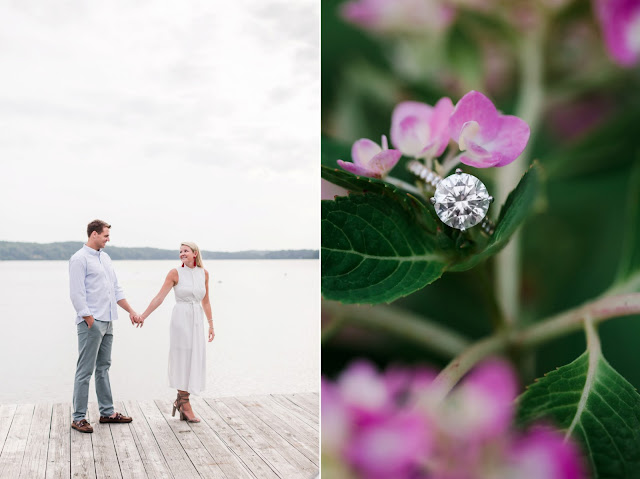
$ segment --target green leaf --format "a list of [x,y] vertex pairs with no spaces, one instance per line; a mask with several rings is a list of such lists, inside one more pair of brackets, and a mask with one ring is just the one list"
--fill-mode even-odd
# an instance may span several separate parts
[[541,180],[540,167],[536,161],[525,174],[517,186],[509,195],[501,210],[495,231],[486,246],[482,251],[455,265],[449,270],[454,271],[463,271],[468,270],[489,257],[494,255],[504,248],[517,229],[532,211],[536,199],[539,192]]
[[424,214],[424,205],[409,195],[400,196],[395,191],[391,197],[378,194],[352,194],[348,197],[339,197],[334,201],[323,201],[321,210],[322,238],[321,260],[322,276],[321,284],[323,297],[349,303],[374,303],[389,302],[418,290],[441,276],[450,261],[436,245],[436,236],[421,226]]
[[397,188],[381,180],[362,176],[358,176],[337,168],[328,167],[323,165],[321,167],[321,177],[326,180],[332,183],[347,189],[352,192],[374,192],[383,194],[385,189],[390,189],[397,192]]
[[445,226],[436,219],[432,207],[384,181],[356,176],[341,170],[321,167],[322,177],[351,191],[350,196],[322,202],[322,293],[325,298],[350,303],[372,303],[389,302],[419,290],[439,278],[446,270],[461,271],[467,270],[496,253],[502,248],[530,212],[537,193],[539,180],[538,166],[534,165],[525,175],[518,186],[509,196],[502,210],[494,235],[488,240],[480,234],[468,235]]
[[392,185],[384,181],[372,178],[357,176],[340,169],[327,167],[323,165],[321,168],[321,174],[322,178],[344,188],[354,193],[377,193],[398,201],[410,201],[416,211],[416,218],[421,225],[434,234],[439,227],[440,223],[432,209],[428,209],[426,205],[412,195],[407,193]]
[[602,355],[598,339],[594,329],[588,330],[588,350],[571,363],[549,373],[530,386],[518,399],[519,407],[517,421],[523,427],[539,421],[550,421],[580,442],[591,462],[592,478],[622,478],[636,477],[640,468],[640,397],[632,385],[613,369]]

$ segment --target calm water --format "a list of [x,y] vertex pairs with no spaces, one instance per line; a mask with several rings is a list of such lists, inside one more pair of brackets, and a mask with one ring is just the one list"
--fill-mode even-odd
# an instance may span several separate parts
[[[318,260],[296,260],[258,261],[252,260],[210,261],[204,263],[211,276],[210,291],[216,338],[207,345],[207,387],[203,396],[219,396],[303,392],[317,392],[319,388],[319,266]],[[69,299],[67,261],[0,261],[0,403],[55,402],[71,402],[77,355],[77,339],[73,308]],[[125,311],[119,308],[119,319],[114,324],[114,341],[110,374],[114,400],[166,398],[174,394],[167,384],[168,336],[170,315],[175,301],[171,291],[162,305],[146,320],[143,328],[134,329]],[[130,304],[141,313],[159,290],[167,273],[180,264],[175,261],[114,261],[116,274]],[[90,401],[96,400],[92,381]]]

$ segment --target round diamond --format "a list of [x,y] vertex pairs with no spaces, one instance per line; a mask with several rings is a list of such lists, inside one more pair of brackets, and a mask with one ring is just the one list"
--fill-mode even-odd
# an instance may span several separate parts
[[457,229],[464,230],[477,224],[482,221],[486,214],[492,199],[485,186],[477,177],[464,173],[456,173],[440,181],[437,187],[432,201],[439,219],[449,226]]

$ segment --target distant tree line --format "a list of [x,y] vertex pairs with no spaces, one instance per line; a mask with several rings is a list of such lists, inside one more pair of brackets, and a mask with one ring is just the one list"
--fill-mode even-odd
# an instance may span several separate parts
[[[61,242],[45,244],[20,242],[12,242],[0,241],[0,261],[5,260],[67,260],[82,246],[82,242]],[[252,251],[228,252],[220,252],[202,251],[203,259],[318,259],[319,255],[318,250],[292,250],[270,251],[250,250]],[[155,260],[176,259],[178,250],[168,250],[152,248],[117,247],[108,245],[105,250],[113,260]]]

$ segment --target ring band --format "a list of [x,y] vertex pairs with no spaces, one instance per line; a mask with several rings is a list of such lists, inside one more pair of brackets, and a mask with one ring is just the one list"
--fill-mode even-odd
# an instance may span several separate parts
[[434,196],[430,200],[440,220],[449,226],[462,231],[479,224],[483,232],[488,235],[492,235],[496,229],[494,223],[486,216],[489,206],[494,201],[493,197],[489,195],[485,186],[479,179],[472,175],[464,173],[459,167],[453,175],[443,178],[416,160],[412,160],[407,165],[408,170],[427,184],[431,185],[435,189]]

